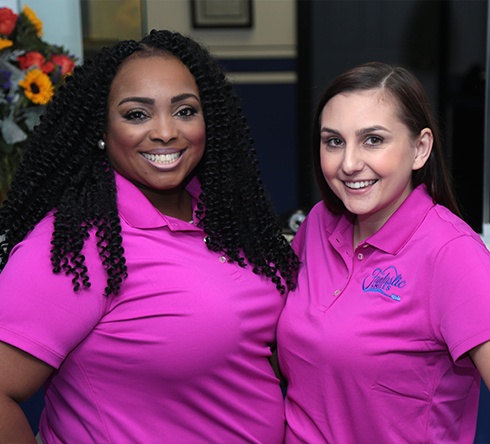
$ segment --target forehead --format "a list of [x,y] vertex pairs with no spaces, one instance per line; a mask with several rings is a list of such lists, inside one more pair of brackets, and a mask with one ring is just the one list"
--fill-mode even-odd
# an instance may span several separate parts
[[194,78],[186,66],[178,59],[171,55],[160,54],[156,55],[146,56],[135,55],[131,56],[122,63],[111,85],[111,95],[127,93],[134,90],[153,91],[156,93],[161,90],[177,88],[192,89],[194,92],[198,90]]
[[398,101],[392,94],[381,88],[356,91],[340,93],[331,98],[325,105],[320,116],[322,123],[326,120],[338,122],[355,121],[366,121],[380,119],[394,119],[400,122]]

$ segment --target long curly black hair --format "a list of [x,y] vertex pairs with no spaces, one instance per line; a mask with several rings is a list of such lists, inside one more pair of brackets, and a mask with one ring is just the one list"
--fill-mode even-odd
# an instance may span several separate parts
[[210,250],[224,253],[230,260],[252,268],[254,273],[268,277],[281,293],[295,287],[298,259],[281,233],[280,224],[261,182],[253,142],[238,99],[219,64],[201,44],[176,32],[153,30],[140,41],[126,40],[104,49],[75,70],[47,107],[39,125],[35,129],[27,145],[25,154],[0,213],[0,271],[4,268],[14,246],[51,210],[56,211],[51,252],[53,273],[63,272],[71,277],[75,291],[91,285],[85,260],[81,252],[91,230],[95,231],[101,262],[107,274],[106,295],[118,293],[127,275],[118,211],[114,172],[105,152],[97,149],[97,142],[104,132],[107,116],[107,103],[111,84],[122,63],[131,55],[144,57],[164,52],[181,60],[194,77],[200,93],[206,125],[206,151],[196,171],[202,188],[197,214],[199,223],[208,236],[207,246]]

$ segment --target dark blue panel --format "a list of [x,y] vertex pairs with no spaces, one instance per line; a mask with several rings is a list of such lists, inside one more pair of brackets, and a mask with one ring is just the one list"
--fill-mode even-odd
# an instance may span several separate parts
[[44,389],[40,389],[34,396],[28,400],[20,404],[25,414],[35,435],[38,431],[39,421],[42,410],[44,407]]
[[490,443],[490,393],[486,386],[482,383],[480,399],[479,415],[478,416],[477,431],[475,439],[475,444],[486,444]]
[[276,210],[281,214],[289,213],[292,209],[296,209],[298,205],[297,192],[297,135],[296,84],[278,84],[246,85],[235,85],[235,89],[242,100],[243,109],[249,123],[258,154],[263,183],[271,197]]

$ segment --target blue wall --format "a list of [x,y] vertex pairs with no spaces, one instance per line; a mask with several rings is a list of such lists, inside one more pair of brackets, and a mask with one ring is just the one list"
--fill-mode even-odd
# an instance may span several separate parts
[[295,59],[256,59],[254,60],[220,60],[233,79],[233,72],[257,75],[257,81],[246,83],[235,83],[234,88],[241,99],[244,112],[250,126],[258,156],[262,179],[265,187],[271,198],[276,211],[280,214],[287,214],[298,207],[298,164],[297,159],[298,151],[297,116],[297,83],[276,83],[270,82],[264,83],[260,81],[262,74],[278,74],[295,72]]
[[237,85],[236,90],[243,99],[243,106],[245,114],[251,127],[252,136],[255,141],[263,183],[271,198],[276,209],[280,214],[289,212],[297,206],[296,136],[297,138],[295,122],[296,111],[291,105],[295,100],[296,89],[294,85]]
[[479,416],[478,417],[477,432],[475,440],[475,444],[486,444],[490,443],[490,393],[484,384],[482,384],[480,400]]

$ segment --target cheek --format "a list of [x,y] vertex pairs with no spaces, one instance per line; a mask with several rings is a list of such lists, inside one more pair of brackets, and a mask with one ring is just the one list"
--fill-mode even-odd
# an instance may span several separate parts
[[114,141],[117,145],[121,147],[134,145],[138,141],[144,136],[143,131],[138,129],[140,128],[136,125],[131,126],[123,125],[114,125],[109,127],[107,133],[110,138],[108,140]]
[[204,126],[199,126],[201,127],[196,127],[191,130],[187,131],[186,135],[186,139],[190,142],[192,146],[192,150],[194,154],[194,161],[199,162],[202,158],[204,154],[205,150],[206,142],[206,132]]
[[130,163],[133,159],[135,153],[141,141],[141,135],[134,131],[128,131],[127,129],[114,126],[108,129],[106,141],[107,148],[107,152],[109,159],[113,165],[124,165]]
[[325,151],[326,150],[321,150],[320,153],[320,164],[321,168],[324,178],[328,181],[336,172],[336,171],[332,157],[328,155]]
[[202,123],[202,125],[198,125],[190,130],[188,134],[189,139],[196,145],[201,146],[203,149],[206,141],[206,134],[205,127]]

